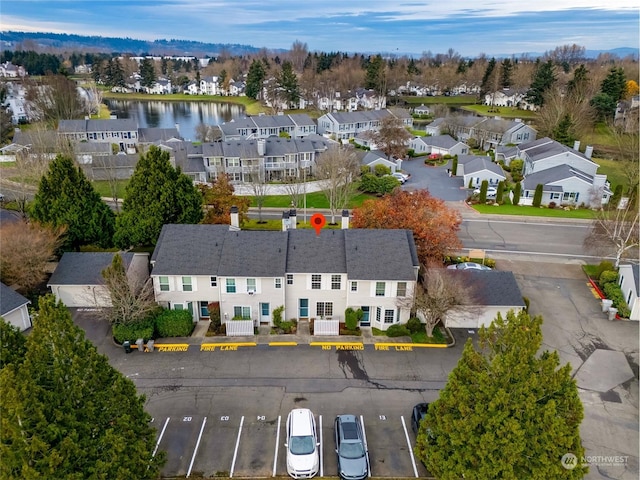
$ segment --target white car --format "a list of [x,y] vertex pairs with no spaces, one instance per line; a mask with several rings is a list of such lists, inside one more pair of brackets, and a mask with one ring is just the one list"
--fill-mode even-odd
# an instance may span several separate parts
[[486,271],[491,269],[490,267],[473,262],[464,262],[458,264],[450,265],[446,268],[454,270],[481,270]]
[[[495,187],[488,187],[487,190],[486,196],[489,197],[495,197],[497,194],[497,188]],[[474,194],[480,194],[481,189],[479,188],[478,188],[473,191]]]
[[286,425],[286,440],[285,447],[287,450],[287,473],[294,479],[313,478],[319,471],[319,444],[316,428],[315,418],[311,410],[304,408],[294,409],[288,414]]
[[409,180],[409,175],[399,172],[395,172],[391,174],[393,175],[392,176],[400,181],[400,183],[404,183]]

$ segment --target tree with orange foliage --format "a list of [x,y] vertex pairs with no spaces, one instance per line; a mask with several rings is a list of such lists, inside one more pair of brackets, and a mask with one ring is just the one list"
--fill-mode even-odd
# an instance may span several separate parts
[[634,80],[628,80],[626,83],[625,89],[624,96],[625,99],[629,99],[634,96],[639,94],[640,89],[638,83]]
[[354,209],[352,223],[353,228],[408,229],[413,231],[414,238],[420,263],[424,265],[430,260],[442,260],[444,256],[460,249],[462,245],[457,235],[462,219],[458,212],[446,206],[444,201],[431,196],[427,190],[418,190],[413,192],[397,191],[380,199],[365,201],[362,206]]
[[211,186],[207,185],[199,184],[198,188],[202,194],[205,211],[204,218],[201,223],[208,224],[230,224],[230,211],[232,206],[238,206],[240,225],[248,219],[247,213],[250,205],[250,200],[245,197],[236,196],[234,187],[230,182],[226,174],[221,174]]

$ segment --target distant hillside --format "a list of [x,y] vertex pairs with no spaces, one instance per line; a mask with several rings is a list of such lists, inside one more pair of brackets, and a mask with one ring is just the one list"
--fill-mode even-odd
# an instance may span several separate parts
[[234,56],[257,53],[261,49],[248,45],[209,43],[174,39],[168,40],[163,39],[151,41],[123,38],[46,33],[3,31],[1,35],[0,45],[2,50],[14,50],[17,44],[22,44],[22,48],[30,50],[63,51],[73,51],[103,53],[117,52],[123,54],[140,55],[144,54],[157,55],[180,55],[201,57],[218,55],[222,50]]

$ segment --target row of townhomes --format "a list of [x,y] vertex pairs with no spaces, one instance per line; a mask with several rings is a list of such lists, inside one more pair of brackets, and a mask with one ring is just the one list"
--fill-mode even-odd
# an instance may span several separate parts
[[[221,320],[225,323],[234,319],[251,319],[256,324],[272,325],[273,310],[284,305],[283,319],[330,319],[343,321],[346,307],[361,308],[365,314],[360,326],[371,326],[384,330],[393,324],[404,323],[409,319],[412,296],[416,287],[419,266],[412,231],[406,230],[349,229],[349,213],[343,212],[342,229],[321,231],[318,236],[313,230],[295,228],[295,211],[291,211],[283,231],[243,231],[239,229],[237,209],[231,211],[232,225],[197,225],[173,224],[164,226],[150,260],[153,285],[157,303],[163,307],[191,311],[194,321],[209,319],[209,305],[216,302],[220,305]],[[113,253],[70,252],[64,254],[49,282],[52,292],[69,307],[93,306],[104,307],[110,304],[109,295],[100,276],[100,270],[110,263]],[[130,279],[144,280],[144,264],[149,261],[146,254],[127,253],[122,256]],[[372,252],[394,252],[383,262],[371,262]]]

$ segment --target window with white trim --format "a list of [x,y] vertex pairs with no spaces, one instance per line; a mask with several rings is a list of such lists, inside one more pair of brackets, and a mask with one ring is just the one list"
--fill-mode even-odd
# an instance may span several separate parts
[[332,316],[333,314],[333,303],[331,302],[317,302],[317,308],[316,315],[319,317],[323,317]]
[[293,274],[288,274],[286,275],[287,285],[293,285]]
[[226,281],[226,293],[236,293],[236,288],[235,279],[233,278],[227,278]]
[[274,285],[276,289],[281,289],[282,287],[282,279],[280,278],[275,278],[274,281]]
[[334,290],[340,290],[341,288],[341,275],[332,275],[331,278],[331,289]]
[[376,322],[378,322],[378,324],[381,320],[381,314],[382,308],[380,307],[376,307]]
[[357,281],[352,281],[351,284],[351,291],[353,292],[357,292],[358,290],[358,285]]
[[191,277],[184,276],[183,278],[182,276],[182,291],[188,292],[193,291],[192,281]]
[[211,276],[210,279],[210,283],[211,287],[217,287],[217,277],[215,276]]
[[407,282],[398,282],[397,285],[397,295],[395,296],[402,297],[406,296],[407,286]]
[[385,324],[389,324],[394,323],[394,310],[392,309],[385,309],[384,314],[384,322]]
[[311,277],[311,288],[314,289],[321,289],[321,275],[317,274],[313,274]]
[[247,281],[247,292],[256,292],[256,279],[254,278],[248,278]]
[[385,282],[376,282],[376,285],[375,296],[385,296]]
[[160,291],[170,291],[169,278],[166,276],[160,276],[158,282],[159,280],[159,285]]
[[250,320],[251,318],[251,308],[248,306],[235,306],[233,307],[234,311],[234,314],[233,319],[237,319]]

